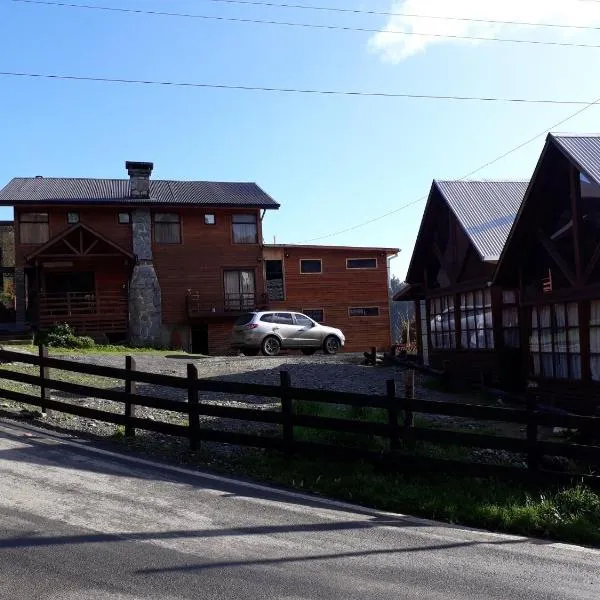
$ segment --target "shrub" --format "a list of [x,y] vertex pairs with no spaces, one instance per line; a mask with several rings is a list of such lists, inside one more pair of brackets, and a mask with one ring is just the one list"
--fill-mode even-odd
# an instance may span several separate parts
[[63,324],[58,324],[38,333],[35,341],[37,345],[44,345],[50,347],[70,348],[79,349],[94,347],[95,343],[93,339],[87,336],[77,336],[69,324],[65,323]]

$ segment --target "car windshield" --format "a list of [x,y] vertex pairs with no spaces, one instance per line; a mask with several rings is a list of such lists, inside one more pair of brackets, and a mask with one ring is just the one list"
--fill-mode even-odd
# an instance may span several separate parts
[[236,320],[235,324],[236,326],[240,326],[245,325],[251,322],[254,316],[254,313],[248,313],[242,315]]

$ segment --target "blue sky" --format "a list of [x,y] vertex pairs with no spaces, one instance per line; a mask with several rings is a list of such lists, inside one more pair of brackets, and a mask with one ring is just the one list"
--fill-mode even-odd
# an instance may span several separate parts
[[[300,95],[0,77],[0,187],[15,176],[125,177],[125,160],[153,160],[157,178],[255,181],[283,205],[278,213],[266,215],[265,240],[298,244],[356,225],[427,195],[432,178],[458,178],[577,110],[578,106],[522,105],[385,98]],[[446,34],[524,38],[600,45],[600,31],[566,30],[285,9],[217,3],[206,0],[87,0],[87,4],[259,19],[267,19],[437,33],[437,38],[319,30],[118,13],[24,4],[0,0],[0,70],[143,79],[303,88],[595,100],[600,94],[594,70],[600,59],[600,49],[466,42],[443,38]],[[457,0],[451,4],[454,16],[600,26],[600,3],[578,0]],[[329,244],[401,247],[403,251],[392,263],[393,273],[404,278],[424,206],[423,202],[367,226],[318,241]],[[447,16],[449,3],[438,0],[310,0],[315,5]],[[520,178],[530,176],[543,143],[542,138],[478,174],[482,178]],[[600,107],[593,107],[557,131],[599,132]],[[11,218],[10,210],[1,208],[0,218]]]

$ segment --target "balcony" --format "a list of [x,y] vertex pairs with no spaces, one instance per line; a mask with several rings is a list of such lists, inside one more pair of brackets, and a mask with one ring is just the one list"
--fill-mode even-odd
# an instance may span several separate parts
[[211,300],[197,291],[189,290],[186,298],[187,306],[187,313],[189,318],[226,317],[238,316],[246,312],[266,307],[266,302],[265,295],[259,295],[252,293],[226,294],[220,298]]
[[126,332],[128,328],[128,299],[126,291],[103,291],[99,293],[79,292],[51,293],[39,294],[39,324],[42,329],[55,324],[68,323],[80,334],[92,334],[118,332]]

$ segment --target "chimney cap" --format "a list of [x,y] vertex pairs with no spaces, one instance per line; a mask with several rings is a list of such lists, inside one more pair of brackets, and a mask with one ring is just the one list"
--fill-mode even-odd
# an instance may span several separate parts
[[135,171],[142,171],[147,172],[149,175],[153,169],[153,163],[151,162],[126,161],[125,165],[128,172]]

